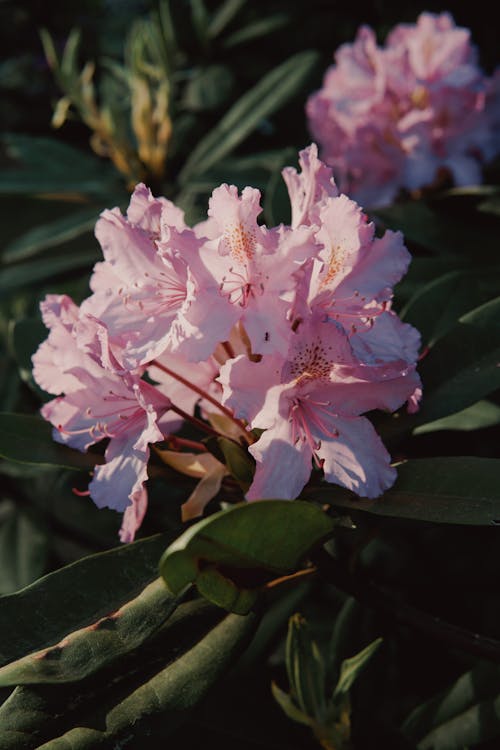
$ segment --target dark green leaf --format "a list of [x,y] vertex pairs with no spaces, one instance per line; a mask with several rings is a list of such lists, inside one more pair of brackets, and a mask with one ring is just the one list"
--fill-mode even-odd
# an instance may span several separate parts
[[490,227],[485,227],[469,220],[465,220],[459,216],[448,216],[442,212],[435,211],[421,201],[410,201],[406,203],[399,203],[383,209],[377,209],[374,213],[381,218],[388,227],[401,230],[407,240],[414,242],[438,254],[468,254],[475,258],[479,255],[485,256],[491,254],[496,257],[497,243],[497,230]]
[[472,707],[498,694],[498,689],[500,677],[500,670],[497,665],[489,664],[481,664],[460,676],[453,685],[430,700],[414,709],[402,726],[402,731],[416,741],[424,737],[435,728],[444,726],[453,719],[464,715]]
[[473,271],[469,270],[465,271],[455,270],[433,280],[415,293],[401,312],[401,317],[407,322],[412,324],[421,332],[423,345],[432,346],[456,324],[460,317],[477,307],[498,294],[499,286],[498,269],[480,269]]
[[340,673],[340,665],[348,653],[353,653],[350,648],[355,621],[359,615],[359,603],[353,598],[348,598],[344,603],[336,618],[329,646],[327,658],[327,672],[329,677],[333,676],[335,685]]
[[286,26],[291,22],[288,13],[277,13],[258,20],[236,31],[226,38],[223,45],[227,50],[241,44],[247,43],[256,39],[260,39],[264,36],[272,33]]
[[230,666],[246,643],[256,624],[254,615],[243,617],[226,614],[198,601],[180,605],[148,647],[143,647],[127,664],[119,662],[113,679],[105,680],[99,675],[72,685],[53,685],[18,687],[0,709],[0,722],[4,738],[3,750],[16,750],[42,747],[46,750],[91,750],[96,747],[112,749],[135,740],[144,743],[147,737],[154,736],[155,740],[166,737],[188,718],[189,712],[204,695],[216,679]]
[[172,595],[167,589],[162,579],[158,579],[145,587],[137,597],[128,601],[115,611],[96,619],[88,625],[68,633],[60,642],[11,662],[0,669],[0,687],[27,684],[71,682],[78,681],[99,670],[139,647],[154,634],[167,619],[179,603],[179,598]]
[[2,258],[5,263],[17,262],[32,257],[41,251],[73,239],[88,231],[92,230],[96,222],[99,211],[95,208],[86,208],[64,217],[36,227],[23,234],[4,248]]
[[344,490],[335,488],[310,490],[307,495],[319,502],[327,502],[337,507],[368,512],[377,515],[437,523],[489,526],[500,522],[500,459],[473,457],[457,457],[413,459],[398,466],[398,477],[394,486],[381,497],[373,500],[358,498]]
[[203,138],[192,152],[179,176],[180,183],[185,183],[195,175],[202,174],[222,158],[226,156],[250,134],[264,118],[268,117],[276,111],[299,90],[311,72],[317,60],[317,53],[306,50],[295,55],[270,72],[257,84],[242,96],[221,119],[214,129]]
[[248,490],[253,480],[255,469],[255,464],[247,450],[233,441],[226,438],[218,438],[218,443],[223,453],[226,465],[230,473],[237,481],[245,492]]
[[435,420],[464,409],[500,387],[500,297],[484,304],[461,317],[459,321],[438,343],[423,361],[419,369],[424,385],[424,396],[421,409],[414,417],[415,426]]
[[311,723],[311,719],[301,710],[295,704],[290,694],[286,693],[278,687],[276,683],[273,682],[271,687],[273,696],[287,717],[294,721],[309,726]]
[[201,45],[205,46],[208,40],[208,36],[209,16],[203,0],[190,0],[192,21],[196,34]]
[[216,109],[224,104],[230,96],[234,81],[234,77],[229,68],[225,66],[215,64],[200,69],[189,82],[185,89],[183,101],[183,106],[188,109],[194,112],[199,112]]
[[325,667],[323,659],[316,643],[312,638],[308,624],[300,614],[296,613],[290,618],[289,622],[286,645],[286,668],[292,695],[303,714],[319,721],[323,718],[326,710],[325,697]]
[[169,539],[166,535],[158,535],[110,551],[90,556],[48,575],[21,591],[0,598],[0,665],[4,665],[31,653],[56,644],[68,634],[114,612],[149,583],[157,577],[157,560]]
[[293,572],[310,549],[333,533],[334,522],[317,507],[307,503],[276,500],[241,504],[211,516],[192,526],[165,551],[160,564],[160,571],[170,589],[175,593],[180,592],[189,582],[196,582],[199,591],[210,600],[225,608],[240,612],[248,611],[256,599],[258,587],[271,578]]
[[207,33],[209,38],[212,39],[216,38],[231,22],[240,10],[246,3],[246,0],[225,0],[215,11],[210,22]]
[[45,393],[35,384],[32,374],[32,356],[36,351],[38,347],[47,336],[47,329],[39,318],[22,318],[13,322],[9,329],[9,345],[16,359],[19,369],[19,373],[24,382],[28,383],[43,399]]
[[47,422],[33,415],[4,413],[0,413],[0,457],[23,463],[70,468],[83,470],[92,468],[96,463],[103,463],[103,458],[97,455],[89,453],[85,454],[55,442],[52,438],[52,426]]
[[414,434],[417,435],[444,430],[470,431],[478,429],[482,429],[500,424],[500,408],[494,402],[486,401],[479,401],[471,406],[461,411],[449,416],[423,425],[414,429]]
[[67,253],[18,264],[0,270],[0,293],[10,293],[26,286],[50,279],[57,275],[78,269],[90,269],[98,259],[97,249]]
[[361,651],[354,656],[344,660],[341,665],[339,679],[334,691],[334,698],[337,699],[344,695],[348,694],[355,681],[358,677],[382,642],[382,638],[378,638]]
[[13,134],[3,135],[3,140],[8,156],[17,163],[17,167],[0,170],[0,193],[31,194],[57,194],[66,193],[108,196],[111,192],[115,194],[117,185],[114,173],[107,164],[56,139]]
[[10,593],[31,583],[42,575],[45,570],[47,559],[47,535],[36,520],[26,513],[19,511],[10,501],[4,501],[0,506],[0,594]]

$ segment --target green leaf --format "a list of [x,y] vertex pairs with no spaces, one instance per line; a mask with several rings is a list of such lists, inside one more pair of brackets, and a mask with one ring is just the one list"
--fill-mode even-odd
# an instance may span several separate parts
[[276,111],[299,90],[311,72],[317,60],[317,53],[310,51],[304,51],[293,56],[269,73],[255,86],[241,97],[221,119],[214,129],[209,132],[198,144],[192,152],[179,176],[180,183],[184,184],[195,175],[201,175],[213,165],[232,151],[252,132],[263,119],[270,116]]
[[443,691],[428,701],[414,709],[402,726],[402,731],[409,737],[417,741],[425,736],[434,729],[447,724],[452,719],[462,716],[472,707],[492,697],[497,697],[500,675],[500,670],[497,665],[484,663],[465,673],[456,680],[451,687]]
[[88,625],[118,609],[145,586],[156,578],[158,558],[169,539],[165,534],[146,539],[102,553],[90,556],[46,576],[21,591],[0,598],[0,666],[4,665],[35,651],[39,651],[61,641],[68,633]]
[[[406,239],[414,242],[440,255],[447,254],[455,255],[460,254],[472,254],[475,259],[478,255],[495,257],[497,253],[497,228],[491,228],[469,218],[465,219],[459,215],[447,216],[443,211],[437,212],[421,201],[409,201],[373,211],[388,227],[402,231]],[[480,242],[478,237],[480,231]]]
[[0,687],[28,684],[70,682],[81,680],[117,660],[122,656],[138,648],[160,628],[179,603],[179,597],[174,597],[167,589],[163,580],[158,579],[145,587],[138,596],[127,602],[114,612],[94,620],[87,626],[70,632],[59,642],[41,650],[29,654],[0,668]]
[[443,430],[471,431],[478,429],[482,429],[500,424],[500,407],[492,402],[484,400],[477,403],[461,411],[447,417],[425,424],[414,429],[413,434],[418,435]]
[[288,718],[299,723],[310,726],[311,721],[307,714],[306,714],[296,706],[291,696],[283,691],[273,682],[271,686],[273,696]]
[[337,682],[341,664],[344,655],[348,653],[352,653],[350,646],[356,620],[359,615],[359,610],[360,606],[354,598],[350,597],[346,599],[336,618],[328,650],[327,659],[327,673],[328,677],[333,676],[332,682]]
[[231,22],[240,10],[245,5],[247,0],[225,0],[215,11],[210,22],[207,32],[208,37],[212,39],[216,38]]
[[79,269],[90,269],[98,259],[97,249],[68,253],[22,263],[3,268],[0,272],[0,293],[10,293],[31,284],[35,284],[61,274]]
[[190,0],[191,10],[191,15],[194,29],[201,45],[204,46],[208,43],[208,36],[209,16],[203,0]]
[[2,258],[4,263],[9,263],[22,261],[32,257],[42,251],[73,239],[88,231],[92,230],[96,222],[99,211],[95,208],[86,208],[64,217],[36,227],[18,237],[4,248]]
[[182,103],[185,108],[194,112],[201,112],[216,109],[224,104],[229,97],[234,83],[234,77],[229,68],[225,66],[214,64],[200,69],[189,82],[185,89]]
[[348,694],[353,684],[358,677],[382,642],[382,638],[377,638],[363,650],[354,656],[343,661],[341,665],[339,680],[335,688],[333,698],[337,700],[343,696]]
[[0,416],[0,457],[10,460],[23,463],[62,467],[83,470],[91,469],[96,463],[103,463],[104,459],[100,455],[89,453],[81,453],[61,444],[56,443],[52,438],[52,426],[47,422],[33,415],[7,413],[3,412]]
[[300,614],[297,613],[290,618],[286,644],[286,668],[291,690],[291,694],[303,713],[310,718],[320,722],[324,719],[326,711],[325,696],[325,667],[323,659],[317,645],[311,636],[308,624]]
[[464,457],[412,459],[398,466],[398,477],[394,486],[381,497],[373,500],[357,498],[351,493],[335,488],[310,490],[307,495],[319,502],[327,502],[336,507],[362,511],[376,515],[438,523],[489,526],[500,522],[500,459],[473,457]]
[[255,469],[255,464],[247,450],[233,441],[222,437],[217,440],[218,443],[224,455],[226,465],[230,473],[238,482],[245,493],[248,490],[253,480]]
[[462,410],[500,387],[500,296],[461,316],[457,325],[436,345],[422,362],[419,368],[424,385],[425,394],[420,411],[412,418],[415,426],[435,420]]
[[415,293],[401,312],[402,319],[416,327],[422,335],[422,343],[428,346],[433,346],[437,340],[441,338],[456,324],[460,317],[497,295],[499,286],[497,269],[482,269],[473,271],[454,270],[433,280]]
[[42,342],[47,336],[47,329],[39,318],[22,318],[15,321],[11,321],[9,328],[9,347],[13,352],[19,368],[19,374],[23,381],[27,383],[42,399],[47,397],[47,394],[38,387],[33,378],[32,373],[32,356],[36,351]]
[[15,194],[52,194],[71,193],[79,195],[88,194],[99,196],[108,196],[117,192],[117,182],[115,174],[110,166],[95,157],[80,151],[56,139],[15,134],[11,133],[3,136],[3,143],[10,158],[17,162],[19,166],[0,170],[0,193]]
[[160,563],[160,571],[170,589],[175,593],[180,592],[189,582],[195,582],[202,593],[212,601],[226,608],[242,613],[249,610],[256,598],[259,586],[273,578],[294,572],[301,561],[310,549],[333,533],[334,521],[316,506],[303,502],[293,502],[278,500],[267,500],[262,502],[240,504],[206,518],[191,527],[165,551]]
[[230,49],[242,44],[247,43],[256,39],[260,39],[264,36],[272,33],[287,26],[290,22],[290,18],[288,13],[276,13],[255,21],[229,35],[224,41],[223,48]]
[[47,561],[47,535],[36,519],[18,509],[9,501],[5,501],[0,504],[0,593],[9,593],[29,584],[43,574]]
[[16,750],[42,747],[46,750],[88,750],[98,747],[112,749],[138,740],[143,745],[147,736],[162,740],[187,719],[190,711],[206,693],[209,688],[234,661],[247,642],[256,625],[256,618],[252,615],[244,617],[228,615],[200,601],[180,605],[149,645],[142,648],[125,663],[119,662],[115,673],[104,680],[100,674],[81,682],[65,685],[48,685],[17,688],[0,709],[0,723],[3,733],[3,750]]

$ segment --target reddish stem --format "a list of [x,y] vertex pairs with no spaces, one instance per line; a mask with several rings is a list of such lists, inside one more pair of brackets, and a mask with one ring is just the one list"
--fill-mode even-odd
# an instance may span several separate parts
[[217,437],[221,437],[223,435],[211,427],[205,422],[189,414],[171,402],[170,405],[170,409],[177,414],[187,421],[191,423],[203,431],[213,436]]
[[176,449],[184,447],[201,452],[207,452],[207,447],[203,443],[185,438],[181,438],[177,436],[173,435],[169,435],[165,438],[175,452]]
[[250,439],[243,423],[235,417],[232,411],[223,405],[213,397],[201,388],[197,386],[158,361],[154,360],[150,365],[156,367],[180,382],[184,385],[200,395],[204,399],[210,402],[234,423],[243,434],[247,443],[251,443]]

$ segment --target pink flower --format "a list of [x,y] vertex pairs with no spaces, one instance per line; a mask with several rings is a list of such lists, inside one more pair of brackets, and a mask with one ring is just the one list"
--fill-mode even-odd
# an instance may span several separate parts
[[200,287],[211,292],[213,316],[217,315],[217,306],[223,307],[210,271],[200,262],[199,253],[201,242],[192,230],[185,227],[180,210],[164,198],[155,199],[144,185],[138,185],[131,199],[126,218],[118,210],[104,211],[96,226],[96,235],[102,247],[105,261],[96,265],[91,283],[94,294],[83,303],[82,312],[101,319],[109,330],[112,347],[121,349],[123,366],[132,370],[153,360],[165,351],[181,351],[194,360],[208,358],[218,342],[216,328],[211,342],[196,333],[198,321],[210,312],[200,304],[198,292]]
[[[317,251],[302,268],[292,317],[305,318],[317,308],[330,319],[340,324],[349,336],[351,345],[359,360],[368,364],[399,360],[412,364],[416,361],[420,344],[418,332],[410,326],[403,324],[391,310],[392,288],[406,272],[411,258],[404,245],[401,233],[388,231],[381,237],[375,237],[374,227],[357,203],[342,195],[336,195],[332,189],[330,195],[320,191],[318,202],[308,209],[315,219],[314,236]],[[310,158],[315,158],[315,149],[310,147],[301,153],[301,162],[306,165]],[[289,179],[307,181],[307,171],[299,176],[289,169],[287,175]]]
[[[376,238],[373,225],[356,202],[338,192],[329,167],[319,160],[314,144],[300,153],[300,172],[290,168],[283,170],[292,208],[292,226],[265,227],[257,222],[261,212],[259,191],[246,187],[240,195],[235,186],[222,185],[211,194],[207,220],[188,230],[179,211],[165,199],[156,199],[142,184],[135,189],[126,218],[116,209],[104,212],[95,228],[106,259],[96,266],[91,282],[93,293],[79,308],[66,296],[49,296],[41,306],[50,334],[33,358],[36,382],[58,397],[44,406],[41,414],[55,426],[55,439],[83,451],[100,440],[108,440],[104,464],[97,467],[88,490],[99,507],[109,506],[124,513],[121,539],[131,541],[147,509],[146,484],[150,445],[169,438],[186,419],[203,431],[251,443],[250,428],[263,431],[249,449],[256,462],[256,473],[246,498],[296,497],[310,478],[313,461],[327,480],[374,498],[390,487],[396,475],[388,454],[365,413],[374,409],[395,410],[407,401],[411,411],[417,410],[422,388],[415,368],[420,341],[417,331],[400,321],[391,308],[392,288],[406,270],[410,258],[399,233],[389,232]],[[345,48],[340,54],[365,88],[372,89],[372,101],[379,101],[386,77],[372,33],[364,31],[361,51]],[[203,442],[177,437],[178,445],[203,452]],[[367,102],[361,96],[353,109],[361,113]],[[226,471],[217,469],[217,488]],[[365,65],[367,55],[375,67]]]
[[[89,487],[90,494],[98,507],[109,507],[124,513],[121,537],[123,541],[131,541],[142,520],[147,504],[146,482],[149,444],[163,439],[161,418],[169,412],[170,400],[153,386],[142,380],[138,374],[123,371],[110,351],[106,330],[100,322],[87,316],[79,316],[78,307],[67,297],[49,297],[42,305],[45,322],[52,328],[49,337],[34,356],[34,376],[41,388],[49,385],[51,393],[65,393],[42,406],[41,414],[54,425],[54,439],[82,451],[103,439],[110,439],[105,454],[106,463],[97,467]],[[177,425],[169,424],[169,431],[178,428],[182,421],[177,416]],[[47,356],[51,349],[54,353],[53,362]]]
[[310,97],[306,107],[311,132],[321,145],[323,158],[332,167],[341,190],[365,205],[379,206],[391,203],[401,188],[412,190],[430,185],[439,175],[439,170],[444,170],[460,185],[480,182],[480,164],[494,155],[500,147],[487,106],[487,94],[491,85],[478,66],[468,30],[456,27],[450,14],[421,13],[415,25],[400,24],[390,33],[383,48],[378,47],[372,30],[366,27],[360,28],[354,43],[342,45],[335,55],[335,64],[326,71],[322,89]]
[[[209,221],[202,227],[207,239],[201,251],[204,263],[209,267],[217,280],[220,294],[227,304],[221,312],[225,320],[225,328],[219,326],[219,340],[228,339],[231,328],[239,321],[243,324],[254,354],[270,353],[277,350],[286,351],[289,332],[288,314],[293,300],[296,283],[294,274],[309,256],[315,252],[312,228],[305,226],[291,228],[282,226],[271,229],[257,225],[257,217],[261,212],[259,191],[248,187],[244,189],[240,198],[236,186],[222,185],[214,191],[209,204]],[[205,324],[199,324],[203,335],[209,335],[208,330],[218,329],[219,321],[205,315]],[[200,290],[201,300],[211,296],[204,290]]]
[[354,355],[347,335],[341,326],[315,312],[308,320],[302,322],[291,336],[287,356],[273,355],[253,364],[241,356],[223,365],[220,378],[224,391],[224,403],[234,409],[237,416],[247,419],[252,427],[266,430],[260,439],[249,448],[257,463],[254,481],[247,495],[248,499],[297,497],[310,477],[312,459],[322,468],[326,480],[346,487],[363,496],[376,497],[392,484],[396,475],[390,464],[390,458],[370,422],[359,414],[374,408],[393,410],[406,401],[420,383],[413,364],[391,363],[374,366],[361,364]]

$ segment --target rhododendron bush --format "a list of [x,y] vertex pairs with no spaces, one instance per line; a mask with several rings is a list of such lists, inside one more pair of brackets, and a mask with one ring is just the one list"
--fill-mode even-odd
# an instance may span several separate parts
[[[469,5],[448,10],[421,7],[275,0],[269,6],[240,0],[187,0],[115,4],[85,1],[46,7],[43,20],[17,8],[0,27],[7,62],[1,66],[7,133],[0,137],[0,185],[3,238],[0,259],[0,742],[2,750],[174,747],[355,750],[386,748],[433,750],[498,748],[500,505],[500,212],[498,44],[490,13]],[[47,102],[54,104],[51,132]]]

